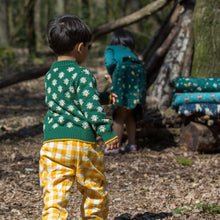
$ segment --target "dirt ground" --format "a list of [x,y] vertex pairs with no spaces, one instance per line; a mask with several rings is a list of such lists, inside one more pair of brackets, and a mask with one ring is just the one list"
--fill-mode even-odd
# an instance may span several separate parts
[[[151,137],[147,137],[143,140],[150,140],[146,144],[143,141],[137,154],[129,154],[110,156],[105,156],[106,168],[106,175],[110,197],[109,212],[109,219],[144,219],[190,219],[194,220],[201,219],[220,219],[219,211],[214,210],[220,207],[219,154],[202,154],[195,152],[190,152],[178,147],[178,136],[171,142],[162,139],[152,141]],[[44,85],[43,78],[20,83],[1,90],[0,99],[0,198],[0,219],[5,220],[37,220],[41,218],[41,212],[43,207],[42,192],[39,185],[38,169],[39,153],[43,138],[42,129],[42,125],[46,109],[44,102]],[[68,208],[69,212],[69,219],[73,219],[77,220],[81,219],[79,207],[81,199],[81,196],[74,185]],[[193,164],[187,164],[178,161],[181,159],[188,159]]]

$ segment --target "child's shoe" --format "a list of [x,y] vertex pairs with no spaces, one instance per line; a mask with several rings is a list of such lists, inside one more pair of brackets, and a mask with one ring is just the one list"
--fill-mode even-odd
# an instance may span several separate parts
[[125,148],[125,150],[126,152],[137,153],[138,147],[137,149],[137,145],[129,145],[127,144]]
[[107,150],[107,148],[105,148],[104,153],[106,155],[114,154],[112,155],[116,154],[114,155],[119,154],[119,149]]

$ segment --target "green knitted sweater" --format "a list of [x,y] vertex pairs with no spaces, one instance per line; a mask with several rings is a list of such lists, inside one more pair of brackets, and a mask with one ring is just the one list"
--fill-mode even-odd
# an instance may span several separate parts
[[116,138],[116,136],[112,129],[112,125],[110,120],[106,118],[103,108],[99,102],[106,101],[101,104],[107,104],[109,100],[109,95],[107,101],[105,95],[102,101],[96,89],[97,87],[96,80],[90,70],[80,66],[74,61],[67,60],[65,61],[60,61],[54,62],[45,77],[46,103],[49,108],[44,120],[44,142],[47,142],[61,140],[76,140],[90,142],[95,142],[97,135],[101,136],[105,143],[107,143]]

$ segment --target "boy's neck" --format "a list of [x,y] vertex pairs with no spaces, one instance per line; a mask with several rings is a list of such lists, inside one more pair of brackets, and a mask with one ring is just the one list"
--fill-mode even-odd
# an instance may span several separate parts
[[57,61],[62,61],[67,60],[76,61],[76,59],[74,57],[66,55],[61,55],[57,57]]

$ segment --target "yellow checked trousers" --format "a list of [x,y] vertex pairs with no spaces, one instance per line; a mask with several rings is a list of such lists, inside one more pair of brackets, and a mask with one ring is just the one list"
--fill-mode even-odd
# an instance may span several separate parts
[[40,152],[40,184],[43,189],[44,203],[43,215],[42,220],[62,220],[67,219],[68,214],[66,208],[69,200],[71,187],[76,179],[78,191],[79,190],[83,196],[81,207],[81,213],[82,219],[97,219],[95,220],[107,219],[108,209],[108,194],[106,190],[104,173],[105,171],[103,158],[103,154],[100,149],[99,145],[76,141],[62,141],[58,142],[48,142],[43,145]]

